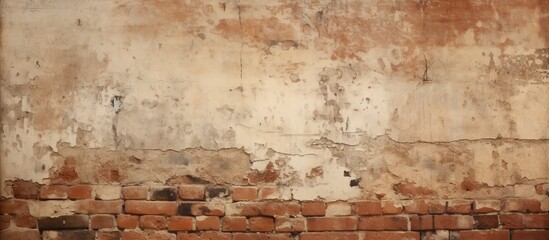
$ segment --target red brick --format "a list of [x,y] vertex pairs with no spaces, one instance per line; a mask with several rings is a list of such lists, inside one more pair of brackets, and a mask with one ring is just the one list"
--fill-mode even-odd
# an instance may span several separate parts
[[149,186],[126,186],[122,188],[122,195],[124,199],[129,200],[144,200],[148,198],[149,188]]
[[548,240],[549,238],[549,230],[516,230],[511,232],[511,239],[522,240]]
[[40,192],[40,199],[68,199],[67,186],[61,185],[50,185],[48,186],[42,186]]
[[427,201],[428,208],[428,212],[431,214],[442,214],[446,212],[446,208],[447,202],[445,201],[429,201],[428,203]]
[[411,240],[419,240],[420,236],[419,232],[382,232],[368,231],[364,233],[364,239],[371,240],[404,240],[402,239]]
[[178,203],[171,201],[145,201],[133,200],[129,200],[125,202],[125,213],[131,214],[144,215],[176,215],[177,211]]
[[9,228],[11,223],[10,223],[11,221],[11,217],[8,215],[0,215],[0,230],[3,230]]
[[302,215],[305,216],[324,216],[326,211],[326,206],[324,202],[320,202],[316,201],[318,202],[303,202],[302,205]]
[[200,202],[196,203],[192,203],[191,208],[191,214],[194,216],[199,216],[203,215],[208,216],[224,216],[225,214],[225,203],[219,202]]
[[32,229],[37,228],[37,219],[29,214],[25,214],[23,215],[19,215],[15,216],[15,222],[16,226],[26,228],[30,228]]
[[204,200],[205,196],[205,186],[203,185],[182,185],[178,187],[178,192],[179,198],[180,198],[184,200]]
[[357,214],[362,216],[373,215],[381,215],[382,211],[381,202],[377,201],[365,201],[361,202],[356,202],[354,203],[355,207],[355,210]]
[[421,216],[411,216],[410,218],[411,226],[411,230],[415,231],[420,230],[432,230],[434,229],[433,216],[431,215],[423,215]]
[[145,232],[139,231],[127,231],[127,230],[122,233],[122,240],[147,240],[147,235]]
[[299,236],[299,240],[359,240],[360,238],[360,234],[356,232],[334,232],[316,233],[309,232],[305,233],[301,233]]
[[524,224],[523,220],[522,215],[516,214],[504,214],[499,216],[500,221],[502,228],[509,229],[519,229],[524,228]]
[[0,232],[0,239],[5,240],[39,240],[41,239],[39,230],[7,230],[5,231]]
[[97,236],[96,240],[120,240],[121,236],[120,232],[117,231],[103,232],[98,231],[96,234],[97,234]]
[[524,224],[526,228],[540,228],[538,229],[545,228],[549,228],[549,214],[535,214],[537,215],[531,214],[527,214],[529,215],[523,215]]
[[93,187],[89,185],[75,185],[77,186],[72,186],[68,187],[67,191],[69,200],[70,199],[87,199],[92,198]]
[[543,185],[545,184],[536,184],[535,186],[536,194],[541,195],[543,195],[547,192],[544,189]]
[[90,223],[90,227],[93,229],[111,228],[115,227],[115,221],[114,216],[110,215],[95,215],[91,217]]
[[251,217],[249,220],[249,227],[250,231],[255,232],[269,232],[274,230],[274,219],[269,217]]
[[228,205],[228,208],[232,210],[228,211],[228,215],[254,216],[281,216],[285,215],[296,216],[300,214],[301,210],[301,205],[296,202],[283,202],[276,201],[272,202],[241,202],[235,203]]
[[306,230],[305,228],[306,220],[305,218],[292,218],[284,216],[280,216],[282,217],[276,217],[275,220],[275,227],[277,232],[302,232]]
[[501,230],[499,231],[460,231],[458,232],[459,238],[457,239],[464,240],[509,240],[509,231],[507,230]]
[[174,233],[170,233],[162,231],[147,231],[147,239],[150,240],[176,240],[176,236]]
[[236,186],[232,188],[232,199],[235,201],[240,201],[253,200],[257,199],[258,195],[258,189],[257,187],[247,186],[244,187],[240,186]]
[[14,198],[27,199],[38,199],[39,195],[40,185],[36,183],[29,181],[15,181],[12,187]]
[[196,230],[203,231],[210,230],[214,231],[218,231],[220,228],[220,221],[219,217],[215,216],[197,216],[196,219]]
[[289,234],[279,233],[275,234],[257,233],[234,233],[233,236],[233,240],[293,240]]
[[472,216],[464,215],[435,215],[434,218],[434,225],[435,229],[459,230],[462,229],[472,229],[474,223],[473,218]]
[[8,200],[0,200],[0,213],[5,214],[29,214],[29,208],[27,202],[24,200],[14,199],[10,199]]
[[259,199],[280,199],[281,194],[277,186],[266,186],[260,188],[259,191],[258,195]]
[[472,209],[472,205],[473,205],[471,201],[461,200],[456,200],[452,201],[449,201],[448,203],[447,212],[451,214],[467,214],[471,213]]
[[159,230],[166,229],[167,227],[167,222],[166,217],[162,216],[150,215],[144,215],[139,218],[139,225],[142,229]]
[[194,230],[193,227],[193,218],[191,217],[176,216],[172,216],[168,218],[168,230],[171,231],[183,231]]
[[224,217],[222,220],[222,227],[223,231],[232,232],[242,232],[247,230],[247,222],[246,217]]
[[138,224],[138,216],[128,215],[122,214],[117,216],[117,222],[118,228],[123,229],[133,229],[137,228]]
[[498,228],[499,226],[499,220],[498,215],[476,215],[475,217],[474,215],[475,227],[475,228],[480,229]]
[[356,217],[312,217],[307,219],[307,223],[308,231],[343,231],[356,230],[358,221]]
[[122,206],[123,200],[78,200],[76,203],[76,213],[95,214],[118,214],[122,212]]
[[372,217],[360,217],[358,225],[358,229],[363,230],[408,230],[408,221],[407,217],[397,216],[374,216]]
[[214,233],[216,232],[198,234],[192,233],[188,233],[178,232],[177,236],[177,240],[231,240],[233,236],[229,233]]
[[394,215],[399,214],[401,213],[403,208],[400,206],[396,206],[394,202],[392,201],[386,201],[382,202],[382,214],[385,215]]
[[423,200],[414,200],[404,205],[404,210],[406,213],[413,214],[417,214],[424,215],[429,213],[429,207],[425,201]]
[[507,212],[516,212],[531,213],[535,213],[542,212],[541,208],[541,204],[538,200],[532,199],[511,199],[504,201],[504,211]]

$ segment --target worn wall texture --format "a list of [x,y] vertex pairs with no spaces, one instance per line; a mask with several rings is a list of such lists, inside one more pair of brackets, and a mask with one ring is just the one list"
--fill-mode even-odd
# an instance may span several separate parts
[[[470,201],[474,210],[477,200],[503,202],[503,209],[513,209],[506,200],[533,202],[542,222],[539,228],[549,229],[549,20],[549,0],[441,0],[269,1],[127,0],[1,0],[1,28],[1,193],[6,205],[22,197],[23,210],[31,219],[78,213],[79,200],[67,200],[66,187],[92,187],[90,198],[99,198],[106,191],[114,192],[114,199],[124,198],[120,190],[129,186],[153,187],[218,186],[232,193],[218,200],[212,196],[205,202],[222,202],[227,216],[236,190],[244,186],[276,193],[274,199],[310,203],[336,203],[339,210],[349,207],[355,215],[359,213],[358,200],[399,203],[417,199],[442,201],[449,211],[451,203]],[[9,235],[21,228],[13,225],[15,211],[4,211]],[[132,211],[126,201],[122,209],[97,213],[114,215]],[[56,201],[46,201],[49,187],[56,189]],[[338,236],[342,239],[352,239],[354,232]],[[50,233],[43,232],[43,238],[57,239]],[[313,234],[300,239],[323,239]],[[174,228],[163,237],[175,237]],[[152,188],[145,199],[154,200]],[[181,192],[175,198],[177,203],[184,199]]]

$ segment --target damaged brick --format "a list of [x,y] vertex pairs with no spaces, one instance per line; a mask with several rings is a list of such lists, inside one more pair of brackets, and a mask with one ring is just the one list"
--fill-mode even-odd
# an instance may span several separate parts
[[38,219],[38,228],[41,230],[47,230],[70,229],[87,229],[89,222],[89,217],[86,215],[66,215],[68,216],[50,217],[44,217]]

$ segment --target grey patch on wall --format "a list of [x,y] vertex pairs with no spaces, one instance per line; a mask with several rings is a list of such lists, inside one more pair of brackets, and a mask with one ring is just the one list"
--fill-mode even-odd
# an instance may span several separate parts
[[122,103],[123,97],[121,96],[115,95],[111,100],[111,105],[114,109],[117,114],[122,110]]
[[182,165],[188,166],[190,163],[190,159],[188,159],[183,153],[179,153],[170,157],[169,161],[171,164]]

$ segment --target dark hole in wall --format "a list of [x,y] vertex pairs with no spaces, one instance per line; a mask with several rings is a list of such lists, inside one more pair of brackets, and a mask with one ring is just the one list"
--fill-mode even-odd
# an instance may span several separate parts
[[350,181],[350,186],[353,187],[358,186],[361,180],[359,177],[358,179],[354,179]]

